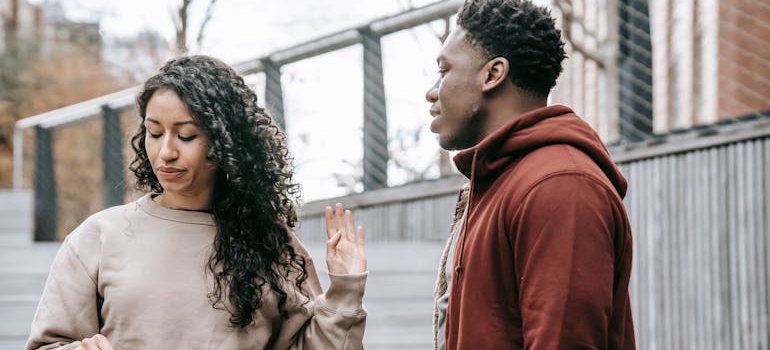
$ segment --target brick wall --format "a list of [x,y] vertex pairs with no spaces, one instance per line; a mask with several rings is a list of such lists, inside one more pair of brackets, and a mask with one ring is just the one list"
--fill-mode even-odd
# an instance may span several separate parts
[[721,117],[738,116],[770,109],[770,4],[765,0],[720,0],[719,34],[719,109]]

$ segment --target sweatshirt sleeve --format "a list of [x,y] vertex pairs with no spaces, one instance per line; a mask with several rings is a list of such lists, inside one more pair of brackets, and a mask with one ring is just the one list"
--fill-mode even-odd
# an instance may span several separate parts
[[588,177],[575,173],[550,177],[532,188],[513,217],[513,223],[516,234],[511,243],[514,253],[516,275],[518,279],[524,347],[528,349],[541,349],[606,348],[613,300],[614,274],[614,255],[613,244],[614,226],[611,199],[604,187]]
[[88,261],[82,260],[78,252],[92,254],[88,238],[83,239],[75,238],[76,235],[74,231],[62,244],[54,260],[34,317],[26,349],[54,349],[67,350],[77,348],[80,344],[80,340],[94,335],[99,332],[98,309],[96,278],[98,267],[95,256],[89,256]]
[[276,347],[301,350],[323,350],[327,349],[356,350],[363,349],[363,338],[367,313],[363,303],[363,298],[368,272],[357,274],[339,275],[329,274],[329,288],[323,293],[315,268],[312,259],[303,246],[295,238],[295,249],[305,257],[308,276],[305,293],[309,294],[310,300],[301,304],[301,311],[289,316],[288,320],[284,323],[278,343],[284,343],[281,338],[286,339],[287,346]]

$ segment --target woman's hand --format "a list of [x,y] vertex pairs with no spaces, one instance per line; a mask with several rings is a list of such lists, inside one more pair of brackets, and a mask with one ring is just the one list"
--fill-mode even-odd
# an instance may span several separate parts
[[107,338],[100,334],[97,334],[92,337],[83,339],[80,345],[76,350],[113,350],[113,348],[107,339]]
[[326,260],[329,273],[336,274],[352,274],[365,272],[367,270],[365,253],[364,248],[364,231],[360,226],[354,231],[352,215],[351,210],[343,210],[342,204],[337,203],[333,212],[331,207],[326,207],[325,213],[326,221],[326,229],[328,239],[326,247]]

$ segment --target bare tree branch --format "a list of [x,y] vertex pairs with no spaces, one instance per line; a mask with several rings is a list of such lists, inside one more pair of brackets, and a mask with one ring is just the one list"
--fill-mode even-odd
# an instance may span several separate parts
[[[439,173],[441,177],[450,175],[452,172],[451,160],[448,151],[443,149],[439,149],[438,159]],[[451,16],[443,17],[443,30],[440,32],[434,32],[435,36],[442,44],[446,39],[450,33],[451,29]]]
[[178,9],[175,23],[176,29],[176,45],[175,47],[177,54],[183,54],[188,51],[187,40],[187,35],[189,7],[193,0],[183,0],[181,7]]
[[199,28],[198,33],[196,40],[196,46],[200,49],[204,36],[205,29],[208,24],[212,18],[214,9],[214,5],[216,4],[217,0],[210,0],[209,4],[206,11],[205,16]]
[[[601,68],[605,68],[607,57],[599,50],[590,48],[575,39],[572,33],[572,25],[578,25],[582,27],[583,32],[596,38],[596,33],[589,32],[583,25],[583,18],[578,18],[572,8],[572,6],[569,0],[554,0],[554,6],[562,13],[562,29],[565,38],[574,51],[593,61]],[[607,44],[603,41],[598,44],[600,47]]]

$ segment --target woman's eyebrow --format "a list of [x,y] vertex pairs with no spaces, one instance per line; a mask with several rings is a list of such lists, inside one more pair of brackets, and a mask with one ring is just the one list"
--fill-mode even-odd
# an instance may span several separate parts
[[[199,126],[198,125],[194,120],[189,120],[187,121],[182,121],[174,122],[173,125],[175,126],[186,125],[190,124],[195,126]],[[151,122],[155,124],[161,124],[160,121],[157,120],[150,117],[146,117],[145,120]]]

